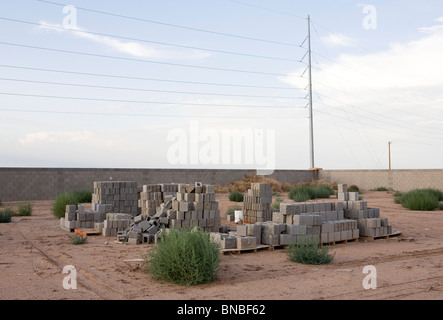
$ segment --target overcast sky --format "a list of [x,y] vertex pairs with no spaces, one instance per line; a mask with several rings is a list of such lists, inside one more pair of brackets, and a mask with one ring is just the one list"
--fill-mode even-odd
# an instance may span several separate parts
[[417,1],[408,0],[359,2],[342,0],[328,1],[251,0],[77,1],[0,0],[0,7],[0,167],[217,168],[250,168],[305,169],[310,168],[308,70],[308,14],[311,19],[312,76],[315,167],[326,169],[388,169],[388,144],[391,140],[392,169],[414,169],[443,168],[443,3],[437,0]]

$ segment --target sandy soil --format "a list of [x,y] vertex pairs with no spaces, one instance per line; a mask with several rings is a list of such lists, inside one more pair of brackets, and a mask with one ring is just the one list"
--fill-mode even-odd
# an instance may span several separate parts
[[[413,241],[395,241],[391,239],[378,239],[372,242],[357,241],[335,244],[332,248],[336,258],[330,265],[312,266],[289,262],[285,249],[237,254],[222,255],[218,277],[213,283],[191,287],[184,287],[173,284],[156,282],[142,270],[140,262],[127,260],[142,258],[153,244],[129,245],[116,243],[114,238],[107,238],[100,235],[88,237],[88,242],[77,246],[70,243],[67,232],[59,228],[59,220],[53,217],[50,211],[51,201],[35,201],[33,215],[28,217],[13,217],[11,223],[0,224],[0,299],[35,300],[39,299],[58,300],[76,299],[81,300],[139,300],[155,299],[160,300],[203,300],[207,299],[226,300],[314,300],[318,299],[337,300],[384,300],[438,300],[443,298],[443,211],[423,212],[409,211],[394,203],[392,195],[385,192],[364,192],[363,197],[371,207],[380,207],[382,217],[387,217],[395,232],[401,230],[403,238],[413,238]],[[76,290],[65,290],[62,285],[65,275],[62,271],[65,265],[74,265],[77,271],[78,286]],[[367,265],[374,265],[377,271],[377,289],[363,289],[363,268]],[[237,205],[228,200],[226,195],[218,194],[217,198],[222,212],[222,223],[227,224],[225,213],[228,206]],[[15,203],[3,203],[3,206],[15,206]],[[235,229],[235,222],[230,225]]]

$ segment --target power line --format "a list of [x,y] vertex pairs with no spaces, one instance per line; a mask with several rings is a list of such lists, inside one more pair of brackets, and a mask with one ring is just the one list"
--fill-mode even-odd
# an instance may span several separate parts
[[284,99],[304,99],[304,97],[296,97],[274,96],[248,95],[235,94],[215,93],[196,92],[182,91],[163,90],[149,89],[136,88],[122,87],[108,86],[104,86],[85,84],[69,83],[65,83],[46,81],[41,81],[25,79],[21,79],[7,78],[0,77],[0,80],[16,82],[34,83],[55,85],[68,86],[105,89],[122,90],[134,91],[151,92],[165,93],[184,94],[202,95],[219,96],[245,97],[250,98],[261,98]]
[[[241,39],[281,45],[295,47],[300,47],[300,45],[270,40],[257,38],[238,35],[226,33],[185,26],[157,21],[143,18],[139,18],[125,15],[96,10],[83,7],[75,6],[75,8],[85,11],[116,17],[138,21],[151,23],[165,26],[206,33],[222,36],[237,38]],[[66,6],[66,4],[43,0],[37,0],[37,1],[53,5],[62,6]]]
[[40,95],[34,94],[16,93],[4,92],[0,92],[0,95],[30,97],[44,98],[63,99],[76,100],[91,101],[114,102],[132,103],[147,104],[172,105],[181,105],[204,106],[223,107],[262,108],[276,108],[274,109],[283,108],[289,108],[293,109],[296,108],[300,109],[304,109],[304,107],[285,106],[263,105],[255,105],[253,106],[229,104],[198,103],[176,102],[151,101],[133,100],[112,99],[100,98],[94,98],[62,96]]
[[271,12],[284,15],[301,19],[306,20],[306,17],[304,17],[296,15],[290,13],[277,10],[268,8],[253,4],[242,2],[244,1],[233,0],[229,0],[229,1],[243,5],[260,9]]
[[[93,112],[71,111],[63,111],[41,110],[18,109],[16,108],[13,109],[9,108],[0,108],[0,112],[9,112],[32,113],[41,113],[58,114],[81,115],[106,116],[119,116],[142,117],[149,117],[172,118],[227,118],[232,120],[232,115],[227,116],[213,115],[188,115],[166,114],[147,114],[139,113],[135,114],[125,113],[105,113]],[[290,115],[282,116],[277,116],[271,115],[262,117],[254,116],[246,116],[236,115],[235,119],[236,118],[253,119],[270,119],[268,118],[284,119],[299,118]]]
[[[149,43],[160,45],[177,47],[181,48],[212,52],[226,54],[258,58],[266,59],[283,61],[288,62],[297,62],[302,63],[302,59],[300,60],[284,58],[268,56],[252,54],[221,50],[212,49],[199,47],[182,45],[169,43],[136,38],[128,37],[96,32],[80,30],[78,29],[69,29],[59,26],[55,26],[51,25],[46,28],[62,30],[65,31],[69,31],[73,33],[83,33],[101,36],[111,37],[121,39],[135,41]],[[45,27],[45,26],[39,23],[2,17],[0,19],[8,21],[38,26]]]
[[128,58],[98,54],[88,53],[76,51],[58,49],[36,46],[27,45],[7,42],[0,42],[0,44],[5,45],[41,50],[63,53],[67,53],[72,54],[112,59],[129,61],[138,62],[158,64],[179,67],[193,68],[210,70],[217,71],[231,72],[251,74],[271,76],[290,76],[287,74],[283,74],[267,72],[252,71],[248,70],[233,69],[212,67],[204,66],[183,64],[142,59]]
[[22,66],[10,65],[0,65],[0,67],[7,68],[12,68],[28,70],[49,72],[67,74],[102,77],[124,79],[150,81],[165,82],[187,84],[195,84],[200,85],[219,86],[231,87],[246,88],[271,89],[284,90],[294,90],[294,87],[261,86],[255,85],[233,84],[224,83],[204,82],[189,81],[168,79],[151,78],[130,76],[108,74],[80,72],[64,70],[39,68]]

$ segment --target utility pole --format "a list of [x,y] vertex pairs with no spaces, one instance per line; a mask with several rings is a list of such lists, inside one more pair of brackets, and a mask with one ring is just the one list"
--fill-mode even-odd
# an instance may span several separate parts
[[393,142],[389,141],[388,144],[389,161],[389,170],[391,170],[391,143]]
[[312,84],[311,63],[311,46],[310,25],[310,16],[308,15],[308,53],[309,62],[308,66],[309,80],[309,121],[310,119],[309,126],[309,133],[310,155],[310,167],[311,169],[315,168],[314,163],[314,149],[313,128],[313,119],[312,98]]

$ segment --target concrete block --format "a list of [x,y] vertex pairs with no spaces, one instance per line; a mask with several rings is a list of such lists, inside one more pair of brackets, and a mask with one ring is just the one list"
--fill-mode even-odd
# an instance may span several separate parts
[[351,230],[352,232],[352,239],[358,239],[360,234],[359,233],[359,229],[355,229]]
[[65,212],[74,213],[76,212],[76,205],[66,205],[66,207]]
[[338,184],[337,189],[338,187],[338,193],[343,193],[347,192],[347,184]]
[[268,245],[279,245],[280,234],[262,234],[262,243]]
[[306,228],[306,235],[320,235],[321,233],[321,226],[317,225],[307,225]]
[[305,235],[307,231],[307,226],[305,225],[288,225],[287,223],[285,233],[288,234],[295,234],[293,235],[301,234]]
[[229,236],[223,238],[220,243],[221,249],[236,249],[237,247],[237,238],[234,236]]
[[337,197],[338,200],[341,201],[348,201],[349,199],[349,193],[347,192],[338,192]]
[[240,236],[242,237],[237,237],[237,249],[250,249],[255,248],[257,247],[256,238],[251,236],[246,236],[244,237]]
[[280,234],[279,244],[282,245],[286,245],[295,244],[297,240],[297,235],[295,234]]
[[359,193],[357,192],[348,192],[349,197],[349,201],[359,201]]
[[237,228],[237,234],[238,236],[242,236],[243,237],[248,236],[248,225],[238,225]]

